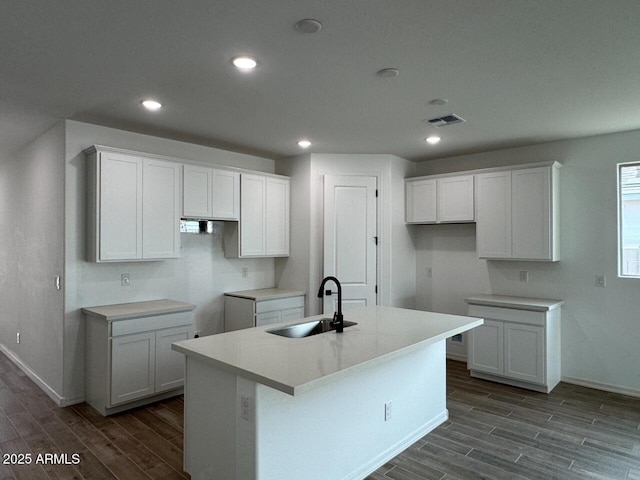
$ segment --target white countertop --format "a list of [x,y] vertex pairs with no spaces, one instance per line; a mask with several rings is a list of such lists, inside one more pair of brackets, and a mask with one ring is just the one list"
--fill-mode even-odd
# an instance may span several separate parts
[[106,321],[111,321],[165,314],[195,310],[196,305],[191,304],[168,299],[157,300],[107,305],[82,308],[82,313],[100,318]]
[[225,292],[225,295],[250,299],[257,301],[291,297],[305,295],[306,291],[273,288],[266,288],[264,289],[260,289],[230,292]]
[[[265,332],[289,324],[304,323],[302,320],[235,331],[174,343],[172,348],[188,356],[192,356],[215,367],[247,378],[291,395],[296,395],[331,382],[362,368],[368,368],[481,325],[483,319],[388,307],[363,307],[344,312],[344,320],[358,322],[358,325],[344,328],[344,333],[329,332],[305,338],[287,338]],[[304,320],[327,318],[325,314]]]
[[549,311],[564,305],[564,300],[521,297],[485,294],[480,294],[465,299],[468,304],[502,307],[508,308],[538,311]]

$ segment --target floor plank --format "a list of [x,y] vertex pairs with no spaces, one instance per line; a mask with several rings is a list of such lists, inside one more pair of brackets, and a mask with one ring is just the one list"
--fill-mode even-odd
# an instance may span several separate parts
[[[447,361],[447,404],[451,418],[365,479],[382,480],[554,479],[569,480],[617,479],[640,480],[640,399],[562,383],[549,395],[471,378],[463,362]],[[58,407],[9,360],[0,353],[0,453],[37,453],[79,454],[81,461],[76,465],[0,465],[0,480],[117,480],[183,480],[191,477],[182,471],[184,402],[181,396],[105,418],[86,404],[63,408]]]

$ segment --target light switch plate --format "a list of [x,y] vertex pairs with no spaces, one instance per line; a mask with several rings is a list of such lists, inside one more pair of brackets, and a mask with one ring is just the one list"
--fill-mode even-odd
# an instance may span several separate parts
[[602,274],[599,274],[595,276],[595,285],[598,287],[606,287],[606,275]]

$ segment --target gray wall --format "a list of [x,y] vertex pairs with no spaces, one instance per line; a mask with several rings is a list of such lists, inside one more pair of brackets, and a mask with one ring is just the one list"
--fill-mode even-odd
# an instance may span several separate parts
[[[62,362],[63,330],[63,291],[54,289],[54,276],[64,277],[64,124],[59,124],[10,157],[1,160],[0,168],[0,349],[22,365],[23,369],[53,398],[62,392],[63,378]],[[18,331],[21,335],[21,344],[15,343]]]
[[[638,298],[640,279],[617,278],[617,226],[616,163],[640,160],[640,131],[592,137],[445,159],[418,164],[419,175],[512,164],[554,160],[564,164],[561,170],[560,213],[561,259],[560,263],[548,263],[480,260],[476,257],[475,225],[442,225],[409,227],[415,229],[417,254],[417,306],[422,309],[461,314],[466,312],[465,297],[478,293],[489,293],[565,299],[562,313],[562,375],[568,380],[640,395],[640,350],[637,345],[640,334],[640,302]],[[607,285],[604,289],[595,286],[595,274],[607,274]],[[518,275],[521,270],[529,271],[529,283],[519,282]],[[426,278],[426,267],[433,267],[433,278]]]

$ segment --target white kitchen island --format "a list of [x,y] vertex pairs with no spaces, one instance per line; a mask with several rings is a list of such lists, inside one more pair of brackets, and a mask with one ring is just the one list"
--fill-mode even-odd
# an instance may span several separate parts
[[[185,468],[194,480],[222,479],[227,480],[323,480],[362,479],[447,419],[445,363],[445,339],[483,324],[482,319],[387,307],[367,307],[345,311],[345,321],[358,322],[355,326],[346,327],[343,334],[328,332],[304,338],[286,338],[267,332],[282,325],[253,328],[174,343],[173,349],[186,355],[184,458]],[[321,319],[322,315],[304,320]]]

